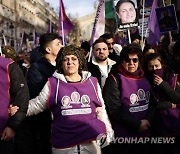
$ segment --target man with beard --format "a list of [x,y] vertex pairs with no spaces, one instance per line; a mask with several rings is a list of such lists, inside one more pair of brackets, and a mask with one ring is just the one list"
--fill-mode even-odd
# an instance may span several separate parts
[[97,78],[100,85],[102,89],[103,89],[105,82],[106,78],[108,77],[108,73],[109,73],[113,65],[117,63],[109,58],[108,59],[109,53],[108,44],[104,38],[99,38],[93,43],[92,48],[93,56],[91,60],[92,61],[88,63],[88,70],[91,72],[92,76],[96,77]]
[[[121,45],[117,44],[116,45],[113,39],[113,35],[112,35],[108,33],[105,33],[99,37],[105,39],[108,45],[109,55],[108,57],[112,60],[116,61],[116,63],[119,59],[120,52],[122,48]],[[115,46],[119,47],[118,48],[118,50],[114,50],[117,48]]]

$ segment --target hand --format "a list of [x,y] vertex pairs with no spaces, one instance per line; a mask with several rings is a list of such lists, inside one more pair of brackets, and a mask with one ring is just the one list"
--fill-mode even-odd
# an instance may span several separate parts
[[19,107],[17,106],[10,105],[8,109],[8,113],[12,116],[18,111]]
[[156,85],[160,85],[163,81],[163,79],[159,76],[155,74],[154,75],[154,84]]
[[3,132],[2,135],[1,140],[8,141],[12,139],[15,135],[15,133],[13,129],[9,127],[6,127]]
[[174,109],[178,106],[177,105],[172,103],[171,106],[172,109]]
[[150,124],[148,120],[144,119],[142,120],[141,121],[141,122],[139,130],[140,132],[147,131],[145,130],[149,129]]

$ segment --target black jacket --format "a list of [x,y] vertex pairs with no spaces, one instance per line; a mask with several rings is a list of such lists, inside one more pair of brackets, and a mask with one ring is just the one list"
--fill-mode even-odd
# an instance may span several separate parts
[[56,67],[54,66],[45,59],[47,58],[42,58],[36,62],[33,62],[31,66],[28,71],[27,76],[27,81],[30,93],[30,97],[31,99],[34,98],[39,95],[40,92],[43,88],[49,77],[53,76],[52,75],[55,71]]
[[6,126],[10,127],[11,128],[16,131],[19,126],[25,118],[26,117],[26,113],[28,108],[29,100],[29,92],[27,84],[22,71],[16,63],[11,63],[13,64],[10,64],[8,69],[10,77],[10,99],[11,97],[10,104],[12,104],[14,106],[18,106],[19,108],[18,112],[13,116],[10,117],[8,121]]
[[167,99],[163,101],[159,101],[157,105],[158,109],[167,109],[172,107],[172,103],[175,104],[180,104],[180,86],[179,82],[176,82],[176,86],[175,89],[171,88],[168,83],[167,83],[164,81],[158,86],[160,91],[163,93],[166,98]]
[[[52,65],[52,64],[47,61],[47,59],[43,57],[44,58],[42,58],[35,62],[33,62],[27,74],[27,81],[29,89],[30,95],[30,99],[34,98],[39,95],[39,94],[43,88],[45,84],[55,71],[56,69],[56,67]],[[49,110],[47,110],[39,114],[32,117],[33,118],[29,117],[29,119],[33,119],[34,123],[38,124],[42,123],[41,124],[47,125],[45,124],[50,124],[52,120],[51,118],[51,114]]]
[[[121,106],[120,97],[121,92],[119,87],[121,86],[117,74],[113,74],[115,75],[109,75],[109,76],[106,80],[106,82],[103,91],[103,96],[105,103],[107,107],[107,112],[111,121],[111,119],[117,119],[115,120],[124,123],[124,125],[130,129],[136,131],[139,129],[141,122],[140,120],[139,120],[135,117],[124,111]],[[151,103],[154,101],[153,97],[150,97],[150,100],[148,113],[146,117],[147,120],[151,121],[155,113],[155,107],[154,103]]]
[[101,88],[101,74],[100,70],[98,66],[93,64],[92,62],[89,62],[87,66],[88,66],[88,71],[91,72],[92,76],[97,78],[98,80],[98,82]]
[[[102,79],[102,74],[100,69],[98,65],[93,64],[92,60],[93,60],[92,58],[90,62],[88,62],[88,66],[87,64],[88,68],[88,71],[91,72],[92,76],[97,78],[98,80],[98,82],[101,88],[102,88],[101,77]],[[108,74],[112,71],[113,68],[116,64],[116,62],[110,59],[108,59],[109,64],[108,64],[107,68]]]
[[[26,117],[26,119],[21,126],[15,140],[17,142],[16,145],[17,145],[16,152],[18,154],[20,153],[27,154],[35,153],[33,154],[40,153],[46,153],[50,154],[51,152],[51,146],[50,142],[51,134],[51,123],[52,121],[51,114],[50,110],[46,109],[48,110],[42,112],[37,115]],[[34,98],[39,95],[40,92],[43,88],[49,77],[51,77],[55,70],[55,66],[51,65],[43,56],[43,58],[35,60],[32,64],[27,73],[27,81],[29,89],[31,99]],[[22,146],[27,145],[24,147]]]

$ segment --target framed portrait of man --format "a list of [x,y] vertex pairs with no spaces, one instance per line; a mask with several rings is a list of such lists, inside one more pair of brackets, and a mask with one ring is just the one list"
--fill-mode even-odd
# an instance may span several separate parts
[[164,33],[162,32],[174,31],[178,30],[177,19],[174,5],[169,5],[169,6],[157,8],[156,10],[156,14],[159,26],[160,32],[161,32]]

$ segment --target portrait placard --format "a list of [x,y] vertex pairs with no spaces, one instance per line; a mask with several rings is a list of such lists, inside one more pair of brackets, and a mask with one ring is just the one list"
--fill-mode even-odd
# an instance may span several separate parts
[[169,5],[169,6],[157,8],[156,10],[156,14],[159,26],[160,32],[161,32],[164,33],[162,32],[174,31],[178,30],[177,19],[174,5]]
[[115,0],[114,2],[116,14],[116,20],[118,24],[118,30],[127,29],[129,29],[133,27],[137,27],[138,25],[138,21],[137,4],[137,0]]

